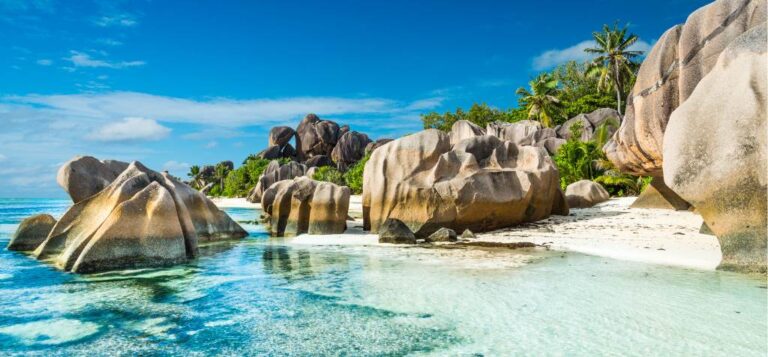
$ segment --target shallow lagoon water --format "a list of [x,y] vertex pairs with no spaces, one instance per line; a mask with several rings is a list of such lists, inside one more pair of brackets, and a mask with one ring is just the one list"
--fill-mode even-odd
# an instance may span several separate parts
[[[235,355],[252,354],[297,355],[539,355],[543,354],[592,355],[711,355],[766,356],[768,304],[765,279],[722,272],[699,271],[619,261],[571,253],[521,251],[458,250],[384,247],[298,246],[287,240],[269,239],[259,225],[244,224],[252,235],[243,241],[205,247],[202,258],[173,268],[124,271],[82,276],[64,273],[19,253],[0,250],[0,344],[3,354],[98,354]],[[4,200],[0,200],[0,246],[5,246],[22,217],[45,211],[59,216],[69,204],[66,200]],[[252,221],[258,216],[255,210],[227,209],[237,221]]]

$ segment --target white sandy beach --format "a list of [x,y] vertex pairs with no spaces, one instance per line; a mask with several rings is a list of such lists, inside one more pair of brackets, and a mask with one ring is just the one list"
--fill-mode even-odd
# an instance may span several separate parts
[[[477,234],[477,241],[501,243],[528,242],[549,246],[553,249],[577,252],[623,260],[709,270],[715,269],[721,260],[719,243],[715,236],[698,234],[702,221],[701,217],[691,212],[650,209],[633,209],[629,207],[635,197],[615,198],[589,209],[572,209],[570,216],[554,216],[542,221],[486,233]],[[379,245],[377,235],[362,231],[362,201],[360,196],[351,196],[349,214],[356,219],[350,222],[348,231],[340,235],[303,235],[290,239],[290,244],[305,245]],[[248,202],[244,199],[213,199],[219,207],[239,207],[260,209],[260,205]]]

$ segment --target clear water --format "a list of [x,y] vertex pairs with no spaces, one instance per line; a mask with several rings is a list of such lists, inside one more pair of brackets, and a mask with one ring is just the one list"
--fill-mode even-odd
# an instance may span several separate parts
[[[258,225],[245,225],[252,235],[244,241],[210,247],[199,260],[175,268],[129,271],[83,276],[63,273],[18,253],[0,250],[0,354],[70,355],[74,354],[255,355],[682,355],[766,356],[768,341],[766,283],[763,278],[719,272],[704,272],[624,262],[576,254],[525,252],[366,247],[300,246],[268,238]],[[0,245],[5,246],[22,217],[46,211],[59,216],[68,206],[67,201],[1,199],[0,204]],[[233,208],[228,212],[238,220],[253,220],[258,212]]]

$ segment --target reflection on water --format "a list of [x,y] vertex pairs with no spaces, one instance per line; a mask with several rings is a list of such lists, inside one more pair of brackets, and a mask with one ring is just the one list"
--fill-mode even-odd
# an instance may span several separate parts
[[[16,252],[0,251],[0,345],[4,354],[117,354],[226,355],[390,355],[413,354],[452,355],[562,354],[575,355],[627,354],[696,355],[766,355],[766,282],[728,273],[694,271],[622,262],[580,255],[480,250],[318,246],[292,246],[289,240],[269,239],[260,226],[247,226],[252,235],[243,241],[202,246],[200,259],[171,268],[120,271],[83,276],[64,273]],[[12,202],[18,208],[0,211],[0,245],[5,245],[21,217],[43,210],[65,210],[66,203],[46,201]],[[252,220],[258,213],[251,210],[231,210],[236,220]]]

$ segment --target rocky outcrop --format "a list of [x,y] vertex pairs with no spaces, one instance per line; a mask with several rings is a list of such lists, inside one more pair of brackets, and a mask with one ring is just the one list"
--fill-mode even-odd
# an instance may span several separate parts
[[290,142],[293,138],[296,133],[293,128],[286,126],[278,126],[271,128],[269,133],[268,144],[269,147],[275,146],[282,147]]
[[265,190],[275,183],[284,180],[291,180],[297,177],[304,176],[308,168],[304,165],[296,162],[291,162],[281,165],[278,160],[272,160],[267,166],[260,177],[256,185],[249,193],[247,197],[247,201],[254,203],[260,203]]
[[662,176],[662,155],[664,134],[670,120],[670,114],[690,97],[700,80],[712,70],[719,54],[730,42],[753,27],[766,23],[766,0],[719,0],[699,9],[689,16],[685,24],[671,28],[662,36],[647,55],[639,70],[636,82],[629,97],[624,120],[619,130],[604,148],[609,159],[622,171],[638,175]]
[[335,166],[334,162],[327,156],[323,155],[316,155],[318,156],[314,156],[311,158],[307,159],[304,163],[308,168],[315,167],[331,166]]
[[416,237],[406,224],[399,220],[390,218],[384,221],[378,229],[379,243],[402,244],[416,244]]
[[372,142],[367,135],[354,131],[347,131],[339,139],[331,154],[332,161],[336,163],[339,170],[343,172],[347,170],[351,166],[364,157],[367,145]]
[[581,180],[570,184],[566,188],[565,195],[569,208],[588,208],[600,203],[610,200],[610,194],[599,184],[589,180]]
[[35,249],[45,240],[57,221],[50,214],[38,214],[26,218],[21,222],[14,235],[7,246],[8,250],[21,251],[30,251]]
[[128,163],[112,160],[106,160],[102,161],[90,156],[78,156],[65,163],[59,170],[57,176],[57,182],[69,195],[75,204],[101,191],[107,186],[122,172],[127,168]]
[[[712,232],[719,238],[723,256],[721,268],[748,271],[766,272],[766,242],[768,238],[768,208],[766,203],[768,180],[768,152],[766,117],[768,63],[766,26],[765,22],[734,39],[721,53],[716,63],[682,104],[672,113],[664,134],[663,169],[666,184],[683,198],[694,206]],[[766,2],[755,1],[744,12],[759,4],[765,12]],[[745,26],[751,22],[735,18],[736,25]]]
[[538,121],[528,120],[524,120],[513,123],[496,122],[488,124],[486,128],[487,134],[494,136],[504,141],[508,141],[516,145],[521,145],[525,146],[534,145],[536,133],[542,129],[541,125]]
[[559,183],[559,175],[549,155],[541,148],[517,145],[488,135],[468,138],[451,146],[449,135],[434,129],[430,129],[398,139],[374,151],[364,169],[363,204],[364,226],[375,233],[387,218],[396,218],[406,223],[417,236],[425,237],[443,227],[459,231],[469,228],[475,231],[487,231],[545,218],[551,214],[567,214],[567,209]]
[[294,148],[289,144],[285,144],[282,146],[271,146],[257,154],[257,157],[268,160],[273,160],[283,158],[294,159],[297,154]]
[[691,209],[691,205],[683,199],[676,193],[669,188],[664,182],[663,178],[659,177],[653,177],[651,182],[640,194],[630,207],[632,208],[651,209],[685,210]]
[[595,140],[594,134],[600,126],[605,125],[608,132],[609,136],[616,132],[621,122],[621,117],[616,109],[606,108],[601,108],[589,113],[580,114],[575,117],[570,119],[561,125],[557,131],[557,137],[564,139],[570,139],[576,126],[579,128],[580,135],[579,140],[584,141]]
[[340,131],[339,125],[332,121],[322,120],[315,114],[308,114],[299,124],[296,131],[297,155],[299,161],[303,161],[317,155],[321,155],[330,156],[333,149],[339,139]]
[[349,205],[350,191],[348,187],[340,186],[326,182],[315,181],[306,177],[299,177],[292,180],[284,180],[271,185],[264,193],[261,203],[264,214],[268,232],[274,236],[294,236],[305,233],[314,234],[339,234],[344,232],[346,228],[346,221]]
[[370,143],[366,146],[365,151],[366,154],[370,154],[372,152],[376,149],[394,140],[392,139],[386,138],[382,138]]
[[177,263],[196,256],[199,242],[241,238],[248,234],[243,229],[215,206],[207,197],[165,173],[158,173],[147,168],[138,162],[133,162],[103,190],[74,204],[54,226],[44,242],[39,245],[33,254],[40,259],[52,259],[56,266],[66,271],[81,273],[102,271],[114,269],[159,266]]
[[481,136],[486,134],[486,130],[479,126],[469,121],[465,120],[459,120],[452,125],[450,135],[450,141],[452,145],[466,139],[477,136]]

